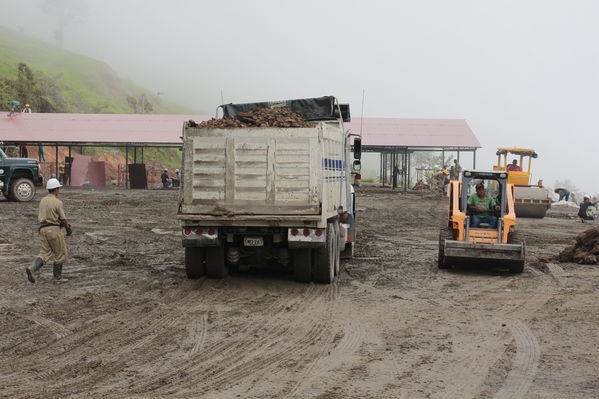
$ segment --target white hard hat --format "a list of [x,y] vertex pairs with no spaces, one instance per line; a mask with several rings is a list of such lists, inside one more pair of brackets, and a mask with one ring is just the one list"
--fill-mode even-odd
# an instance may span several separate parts
[[175,173],[178,173],[179,171],[179,169],[175,169]]
[[62,186],[59,181],[55,178],[52,178],[47,181],[46,189],[49,190],[50,190],[62,187]]
[[583,199],[589,199],[590,200],[591,199],[589,195],[584,195]]
[[168,169],[166,168],[163,170],[166,172],[168,172]]

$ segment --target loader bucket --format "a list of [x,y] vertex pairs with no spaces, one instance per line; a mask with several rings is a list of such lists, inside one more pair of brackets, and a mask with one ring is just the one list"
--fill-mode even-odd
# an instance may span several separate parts
[[530,186],[526,187],[522,186],[515,186],[515,195],[514,206],[517,217],[534,218],[544,218],[550,205],[547,189],[542,187]]
[[523,270],[525,261],[525,244],[505,244],[474,242],[469,242],[450,240],[445,240],[442,263],[446,265],[463,265],[465,264],[491,266],[501,268],[508,268],[513,272],[520,272]]

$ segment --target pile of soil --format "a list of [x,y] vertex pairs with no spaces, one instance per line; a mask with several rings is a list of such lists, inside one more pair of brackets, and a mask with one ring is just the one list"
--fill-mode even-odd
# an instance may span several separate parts
[[575,244],[574,246],[570,246],[563,250],[558,256],[558,260],[561,262],[573,262],[583,264],[597,264],[599,256],[599,227],[594,227],[579,234],[576,238]]
[[235,115],[234,119],[212,119],[198,124],[193,121],[189,121],[190,126],[204,128],[233,128],[256,127],[278,127],[287,128],[310,127],[315,127],[314,123],[306,121],[302,116],[284,107],[278,107],[274,108],[260,108],[245,112],[241,112]]

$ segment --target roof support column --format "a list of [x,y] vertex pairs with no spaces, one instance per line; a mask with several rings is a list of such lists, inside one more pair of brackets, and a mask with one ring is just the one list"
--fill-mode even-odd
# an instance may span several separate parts
[[407,164],[406,183],[406,192],[410,185],[410,181],[411,165],[411,153],[408,152],[407,155]]
[[473,152],[473,169],[476,169],[476,149],[474,149]]
[[128,145],[126,145],[125,160],[125,188],[127,189],[129,186],[128,166],[128,161],[129,149]]
[[59,160],[58,147],[58,143],[55,148],[55,175],[56,179],[59,179]]

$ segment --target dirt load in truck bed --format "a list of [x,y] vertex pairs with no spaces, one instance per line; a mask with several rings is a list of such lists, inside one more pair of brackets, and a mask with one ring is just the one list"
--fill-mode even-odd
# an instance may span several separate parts
[[38,284],[29,284],[23,271],[39,251],[36,220],[41,190],[30,203],[0,202],[0,397],[13,398],[331,398],[540,398],[599,398],[599,267],[572,263],[538,263],[538,256],[556,255],[591,225],[576,220],[576,210],[553,207],[545,219],[519,219],[519,228],[527,242],[527,264],[522,275],[476,267],[439,270],[436,263],[440,225],[447,220],[447,199],[427,194],[403,193],[366,185],[357,189],[358,227],[355,258],[342,264],[338,281],[330,285],[295,283],[291,274],[274,271],[240,272],[222,280],[186,279],[181,234],[176,217],[178,192],[173,190],[136,190],[64,188],[60,195],[75,233],[66,239],[71,255],[64,266],[65,284],[52,284],[52,265],[44,265]]
[[235,115],[234,119],[212,119],[198,124],[190,120],[190,125],[194,128],[194,124],[201,128],[236,128],[259,127],[277,127],[286,128],[309,127],[315,127],[314,123],[306,121],[298,114],[284,107],[277,107],[273,108],[260,108],[245,112],[241,112]]

